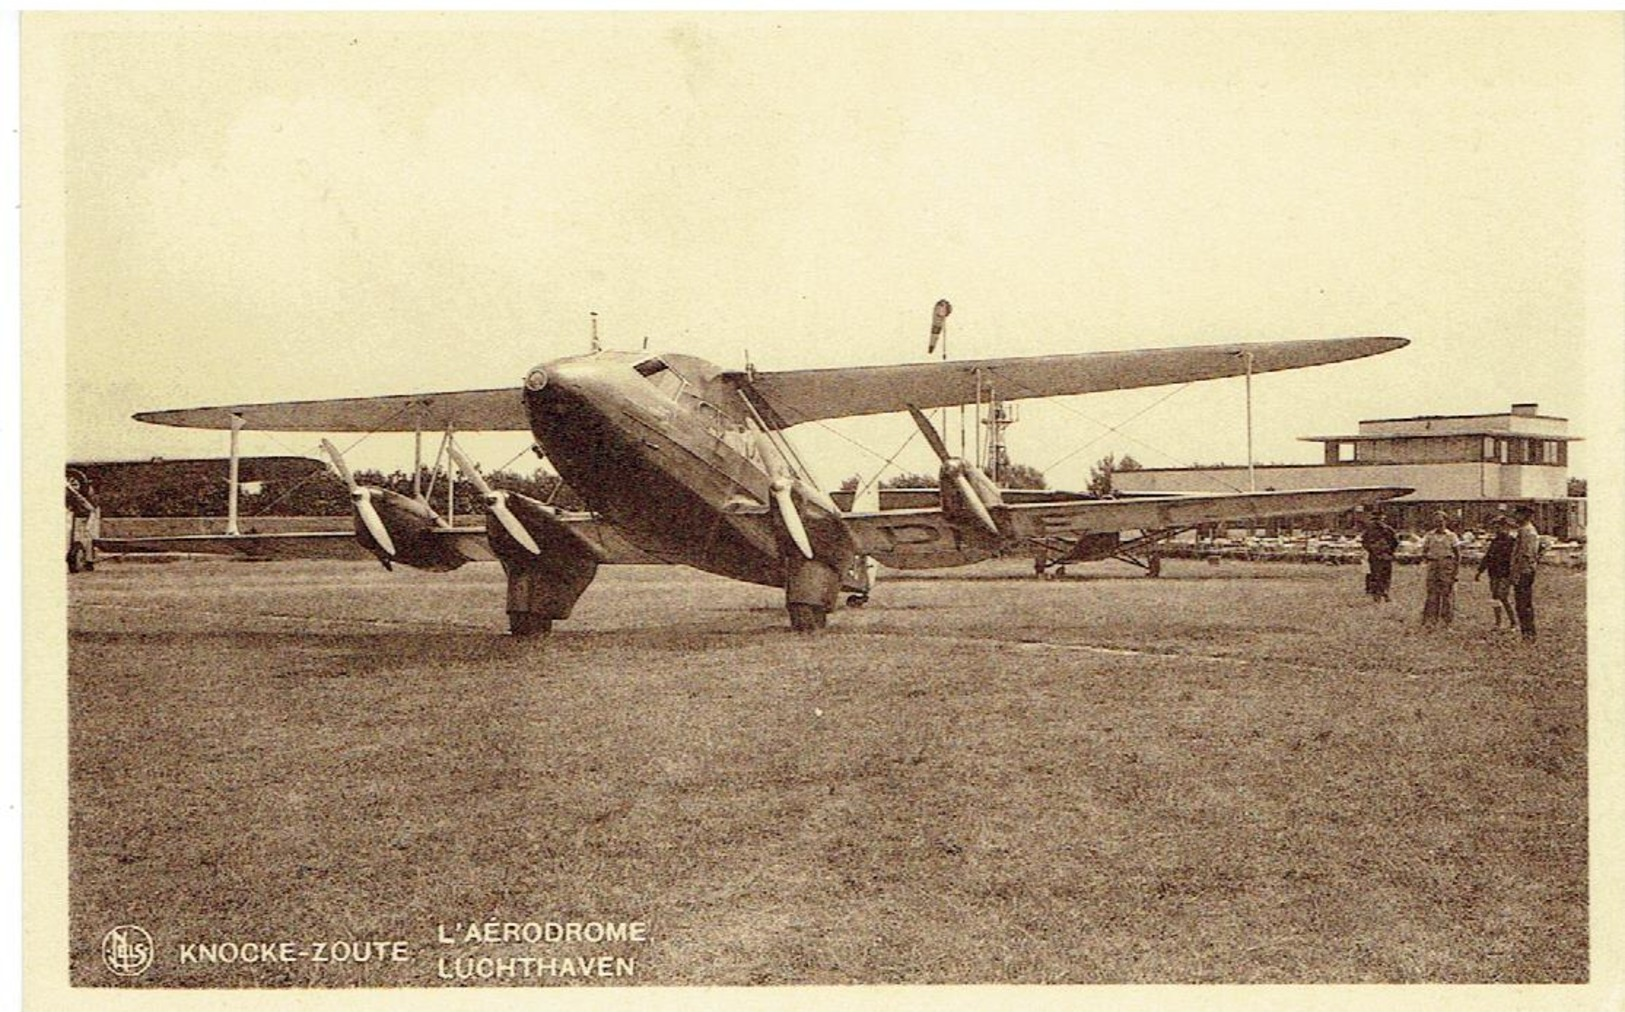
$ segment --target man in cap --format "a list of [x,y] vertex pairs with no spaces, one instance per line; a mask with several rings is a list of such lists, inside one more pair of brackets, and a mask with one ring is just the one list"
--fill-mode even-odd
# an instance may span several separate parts
[[1394,557],[1399,541],[1396,531],[1387,523],[1385,516],[1381,510],[1372,510],[1366,517],[1361,543],[1368,556],[1368,571],[1366,581],[1366,592],[1376,602],[1388,602],[1392,577]]
[[1453,618],[1453,595],[1460,557],[1459,541],[1449,526],[1449,517],[1444,511],[1435,513],[1435,526],[1423,537],[1422,556],[1427,568],[1426,577],[1427,596],[1424,607],[1422,622],[1424,629],[1450,625]]

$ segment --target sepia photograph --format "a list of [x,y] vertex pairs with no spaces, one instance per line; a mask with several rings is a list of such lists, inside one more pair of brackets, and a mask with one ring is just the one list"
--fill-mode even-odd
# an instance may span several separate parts
[[1620,958],[1621,510],[1625,310],[1625,21],[1611,13],[37,13],[20,15],[24,571],[24,997],[27,1008],[550,1007],[553,1003],[1029,1006],[1619,1008]]

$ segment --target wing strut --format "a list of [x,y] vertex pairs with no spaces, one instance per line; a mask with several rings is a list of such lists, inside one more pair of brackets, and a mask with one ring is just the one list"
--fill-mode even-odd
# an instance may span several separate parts
[[228,508],[226,534],[233,536],[240,534],[238,522],[239,506],[239,444],[240,432],[243,426],[243,419],[240,413],[232,412],[229,445]]

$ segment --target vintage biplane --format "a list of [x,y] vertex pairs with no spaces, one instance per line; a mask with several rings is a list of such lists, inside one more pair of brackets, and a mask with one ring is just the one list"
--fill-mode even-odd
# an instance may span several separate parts
[[[269,557],[331,556],[341,539],[383,562],[439,571],[494,557],[506,570],[509,629],[518,636],[546,633],[570,612],[603,563],[672,563],[784,590],[791,626],[802,632],[822,628],[843,589],[861,603],[870,592],[875,562],[901,569],[958,566],[1037,547],[1115,544],[1119,531],[1160,531],[1247,517],[1332,513],[1406,494],[1410,489],[1386,487],[1050,501],[1008,501],[978,466],[951,454],[923,411],[999,398],[1005,401],[1188,382],[1331,363],[1395,350],[1408,342],[1395,336],[1348,338],[774,372],[726,369],[687,355],[606,351],[557,359],[532,368],[517,388],[195,408],[138,413],[138,421],[232,431],[233,456],[241,430],[446,433],[443,445],[488,505],[484,528],[453,526],[423,499],[356,483],[337,450],[325,444],[350,489],[356,533],[235,534],[106,541],[110,551],[234,551]],[[938,502],[925,508],[844,511],[812,479],[784,432],[801,422],[909,410],[941,461]],[[576,513],[489,486],[453,439],[456,432],[524,430],[589,510]]]

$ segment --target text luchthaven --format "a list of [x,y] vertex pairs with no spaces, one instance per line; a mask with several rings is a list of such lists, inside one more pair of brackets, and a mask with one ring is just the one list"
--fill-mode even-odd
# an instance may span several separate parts
[[[437,926],[437,940],[444,945],[645,943],[650,939],[647,922],[535,922],[487,921],[443,923]],[[435,974],[445,980],[494,979],[522,979],[540,977],[623,977],[636,975],[635,959],[625,956],[441,956]]]

